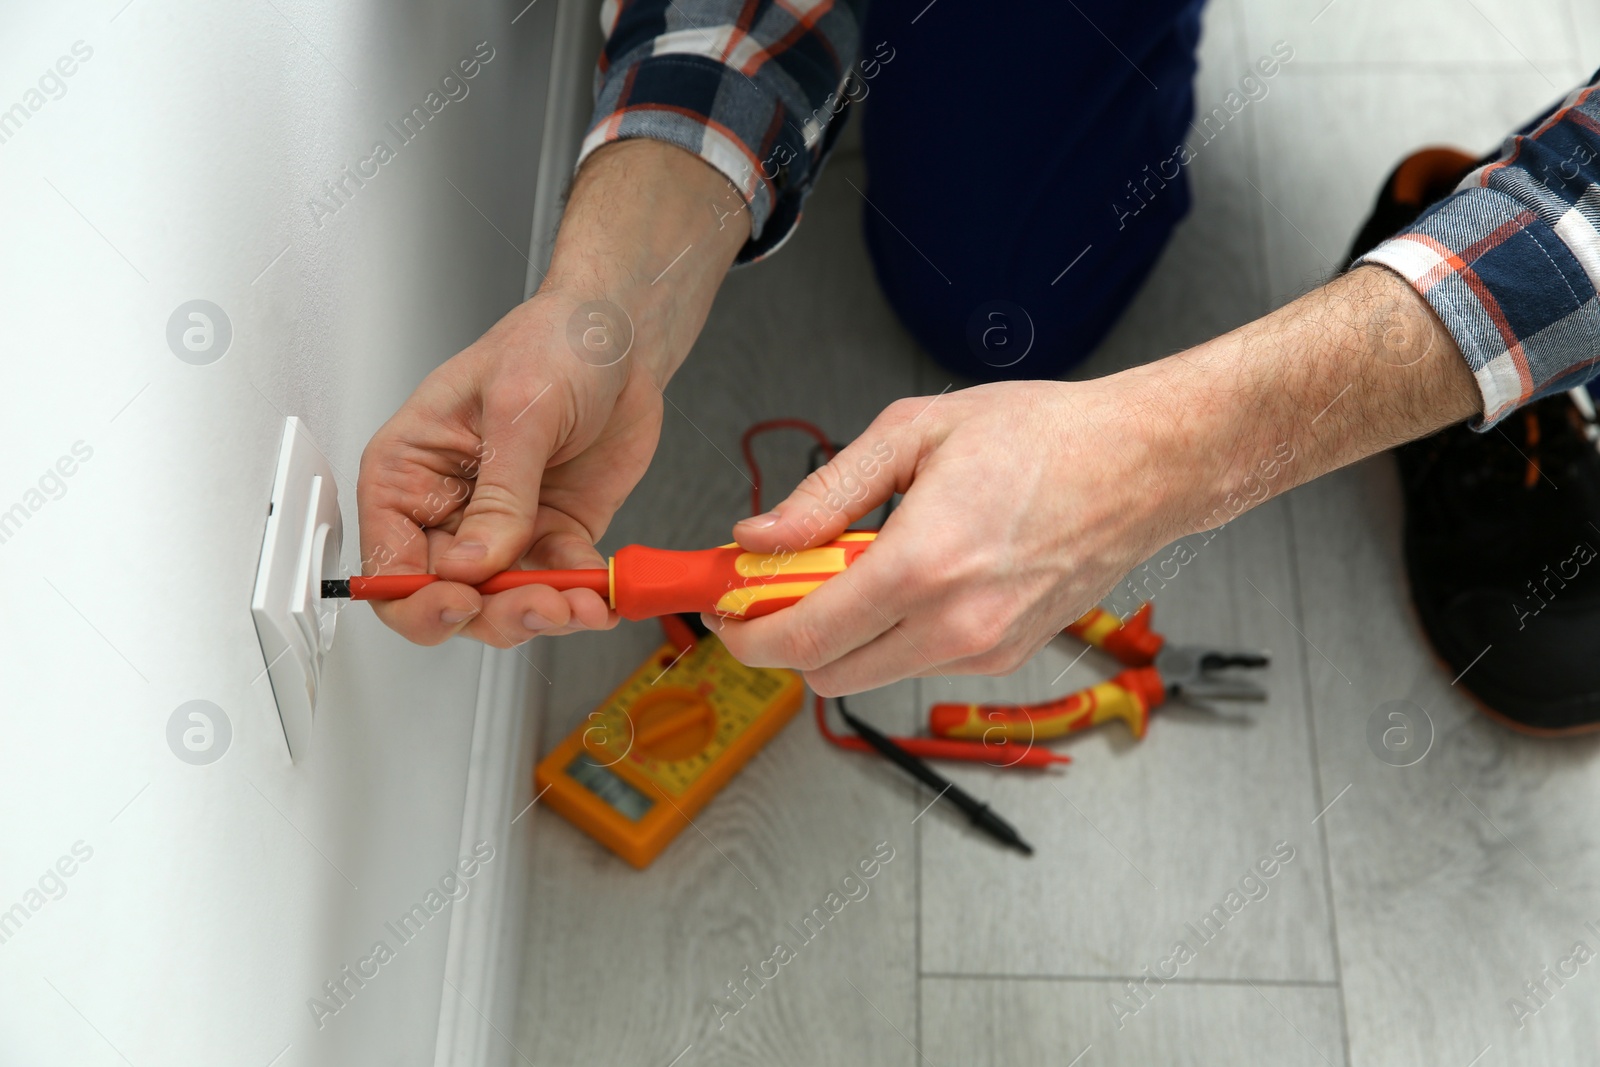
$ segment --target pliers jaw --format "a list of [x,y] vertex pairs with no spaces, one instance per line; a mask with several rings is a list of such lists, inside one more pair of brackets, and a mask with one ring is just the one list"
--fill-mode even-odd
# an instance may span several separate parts
[[1263,668],[1270,663],[1268,656],[1257,652],[1220,650],[1203,647],[1165,644],[1155,656],[1153,664],[1166,686],[1169,698],[1191,704],[1199,704],[1211,700],[1234,700],[1257,701],[1265,700],[1268,694],[1264,688],[1247,679],[1235,675],[1213,673],[1233,668]]

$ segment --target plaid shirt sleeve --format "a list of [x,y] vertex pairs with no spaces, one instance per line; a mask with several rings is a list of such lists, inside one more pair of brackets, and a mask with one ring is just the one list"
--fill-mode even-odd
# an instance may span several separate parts
[[1382,265],[1402,275],[1427,301],[1454,338],[1477,379],[1483,398],[1482,430],[1532,400],[1581,385],[1600,371],[1600,104],[1600,72],[1586,85],[1572,92],[1549,114],[1507,139],[1497,159],[1468,175],[1453,193],[1407,229],[1357,261]]
[[[579,166],[598,147],[635,136],[660,140],[690,150],[726,176],[750,212],[752,237],[737,259],[748,263],[778,248],[797,224],[803,203],[843,123],[833,120],[860,91],[861,72],[852,71],[858,45],[861,0],[605,0],[600,15],[608,39],[596,72],[596,108],[579,156]],[[720,219],[729,208],[707,205]]]

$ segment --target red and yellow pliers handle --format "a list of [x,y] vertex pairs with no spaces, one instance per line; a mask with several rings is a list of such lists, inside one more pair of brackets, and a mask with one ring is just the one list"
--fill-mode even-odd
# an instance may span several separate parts
[[1151,711],[1163,704],[1167,695],[1166,684],[1152,664],[1165,640],[1150,629],[1151,606],[1148,602],[1126,620],[1096,607],[1065,628],[1069,633],[1112,654],[1128,668],[1110,680],[1047,702],[1025,705],[939,703],[930,708],[930,730],[935,736],[999,743],[1050,740],[1118,718],[1126,721],[1135,739],[1144,737]]
[[1066,627],[1065,632],[1110,653],[1120,662],[1129,667],[1149,667],[1165,643],[1164,636],[1151,631],[1152,604],[1147,601],[1132,615],[1125,620],[1098,607],[1092,608],[1077,620]]
[[1052,740],[1118,718],[1126,722],[1135,738],[1143,738],[1151,712],[1166,699],[1166,687],[1155,667],[1136,667],[1125,670],[1112,679],[1049,702],[1026,705],[939,703],[930,708],[930,730],[935,736],[956,739],[978,740],[990,744]]

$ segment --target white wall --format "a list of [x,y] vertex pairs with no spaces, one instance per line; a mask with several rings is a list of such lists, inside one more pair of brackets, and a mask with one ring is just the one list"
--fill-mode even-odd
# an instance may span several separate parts
[[[28,517],[0,546],[0,912],[20,903],[26,916],[0,945],[0,1063],[297,1065],[431,1062],[452,912],[447,908],[319,1030],[306,1004],[337,971],[394,937],[383,926],[422,898],[459,854],[482,649],[461,641],[428,651],[402,643],[358,604],[343,614],[307,758],[289,763],[248,608],[282,417],[299,414],[338,472],[350,570],[356,568],[354,478],[362,445],[429,369],[471,340],[522,296],[555,3],[490,2],[104,0],[91,4],[9,4],[0,16],[0,112],[18,102],[77,41],[93,53],[0,144],[0,513],[21,502]],[[495,57],[379,174],[319,226],[307,204],[325,180],[396,137],[388,129],[482,41]],[[180,362],[164,338],[169,314],[194,297],[220,304],[233,324],[231,349],[210,366]],[[224,757],[203,767],[178,760],[165,739],[169,715],[194,698],[220,705],[234,732]],[[35,497],[41,476],[78,442],[93,455]],[[58,882],[42,875],[77,844],[90,857]]]

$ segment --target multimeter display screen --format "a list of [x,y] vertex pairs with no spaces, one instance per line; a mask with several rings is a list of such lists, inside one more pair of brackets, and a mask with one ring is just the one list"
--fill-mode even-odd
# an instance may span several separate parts
[[593,793],[626,818],[636,822],[645,816],[653,806],[654,801],[604,766],[595,762],[587,753],[581,753],[566,766],[566,774]]

